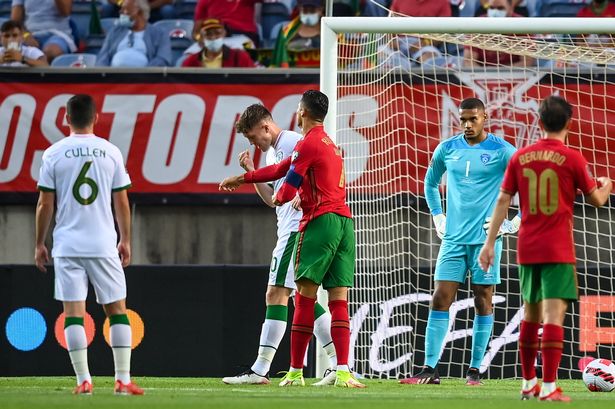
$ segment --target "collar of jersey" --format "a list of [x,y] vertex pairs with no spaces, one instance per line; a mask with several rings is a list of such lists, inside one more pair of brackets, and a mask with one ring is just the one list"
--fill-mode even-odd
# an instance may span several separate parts
[[80,134],[72,133],[68,136],[74,137],[78,137],[82,138],[89,137],[93,137],[96,135],[92,134]]

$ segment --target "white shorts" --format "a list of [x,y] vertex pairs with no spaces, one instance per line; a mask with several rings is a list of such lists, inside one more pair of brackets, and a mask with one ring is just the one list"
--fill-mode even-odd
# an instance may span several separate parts
[[268,285],[273,286],[283,287],[291,289],[296,289],[295,281],[294,260],[294,254],[295,240],[297,236],[298,232],[291,232],[281,237],[279,237],[275,248],[272,254],[272,260],[270,270]]
[[106,305],[126,298],[126,281],[119,257],[99,258],[54,257],[55,279],[55,299],[61,301],[85,301],[88,293],[88,282],[92,283],[96,295],[96,299],[99,304]]

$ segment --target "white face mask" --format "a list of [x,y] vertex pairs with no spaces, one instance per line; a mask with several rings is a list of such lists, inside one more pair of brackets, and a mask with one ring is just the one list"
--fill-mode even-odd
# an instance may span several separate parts
[[116,24],[122,27],[125,27],[130,28],[133,26],[134,22],[130,16],[126,14],[120,14],[118,20]]
[[205,48],[215,53],[219,52],[222,48],[224,43],[224,38],[221,37],[216,39],[212,40],[205,39],[204,42]]
[[300,20],[302,24],[309,26],[314,26],[318,24],[319,22],[320,15],[317,13],[313,13],[309,14],[301,13],[300,16]]
[[490,17],[497,17],[495,18],[501,17],[505,17],[507,16],[507,12],[506,10],[492,9],[491,8],[487,10],[487,16]]

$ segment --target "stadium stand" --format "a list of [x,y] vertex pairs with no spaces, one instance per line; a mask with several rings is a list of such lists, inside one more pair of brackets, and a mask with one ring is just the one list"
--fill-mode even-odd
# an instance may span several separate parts
[[8,19],[10,18],[11,10],[11,6],[12,0],[0,0],[0,18]]
[[51,65],[53,67],[59,67],[80,68],[93,67],[95,66],[97,57],[96,54],[84,53],[78,53],[76,54],[66,54],[56,57],[53,61]]
[[290,22],[289,20],[279,21],[275,26],[274,25],[268,33],[267,31],[267,38],[264,39],[264,48],[273,48],[274,45],[280,30]]
[[178,19],[187,19],[194,20],[194,11],[196,6],[197,0],[176,0],[174,5]]
[[194,21],[185,19],[179,19],[175,20],[162,20],[153,24],[168,33],[171,41],[172,57],[172,62],[174,65],[184,52],[192,43],[192,34],[194,23]]
[[565,0],[541,0],[540,15],[544,17],[575,17],[581,8],[582,8],[586,5],[584,3],[567,1]]
[[280,28],[274,32],[271,30],[276,26],[283,22],[288,22],[290,19],[290,12],[286,5],[282,3],[277,2],[275,3],[265,3],[262,5],[261,16],[261,23],[263,32],[270,37],[264,40],[273,40],[274,43]]

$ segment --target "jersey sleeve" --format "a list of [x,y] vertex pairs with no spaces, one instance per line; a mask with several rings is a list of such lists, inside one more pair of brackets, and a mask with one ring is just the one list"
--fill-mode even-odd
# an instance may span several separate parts
[[298,142],[290,158],[291,164],[285,178],[284,182],[281,187],[276,196],[276,200],[281,204],[285,203],[293,199],[296,195],[299,188],[302,184],[308,170],[317,156],[318,147],[315,144],[317,140],[308,140],[304,139]]
[[55,179],[54,170],[52,162],[49,151],[45,151],[42,157],[41,165],[37,187],[37,189],[41,191],[54,192],[56,188],[55,183]]
[[244,183],[255,183],[268,182],[273,181],[279,179],[284,176],[290,167],[291,157],[288,157],[279,163],[261,168],[254,171],[250,171],[244,174]]
[[116,192],[127,189],[131,187],[131,181],[125,166],[121,152],[118,150],[114,152],[114,159],[116,163],[115,171],[113,176],[112,191]]
[[442,213],[441,200],[439,189],[439,184],[443,175],[446,171],[445,158],[445,149],[443,144],[439,144],[435,151],[425,177],[424,184],[424,192],[427,203],[432,215],[437,215]]
[[518,164],[518,155],[512,155],[507,167],[506,168],[501,188],[502,191],[511,195],[515,195],[518,191],[518,185],[516,175],[516,171]]
[[576,187],[582,191],[584,195],[588,195],[592,193],[596,188],[596,183],[590,174],[589,169],[587,162],[583,156],[579,153],[575,152],[575,158],[574,162],[575,170],[574,174],[575,176],[575,183]]

